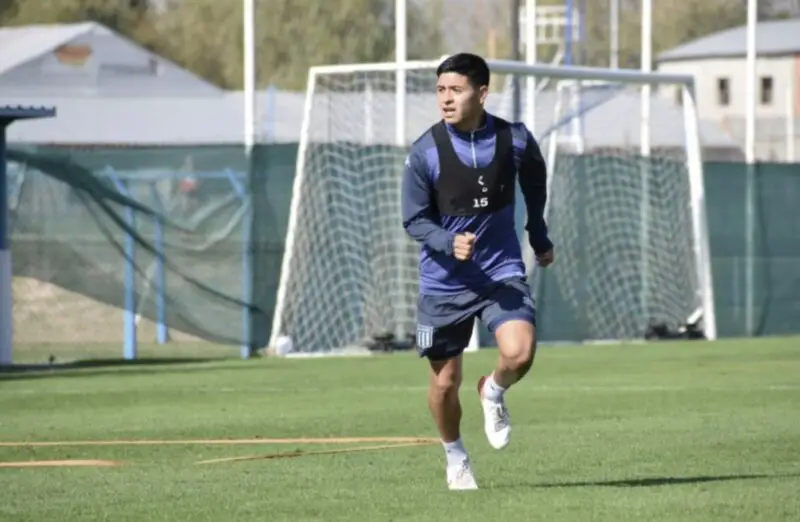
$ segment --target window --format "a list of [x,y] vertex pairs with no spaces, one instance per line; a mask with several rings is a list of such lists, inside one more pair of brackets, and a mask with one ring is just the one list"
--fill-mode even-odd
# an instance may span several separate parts
[[760,103],[763,105],[771,105],[773,100],[773,81],[772,77],[760,77]]
[[729,78],[717,78],[717,94],[718,104],[721,106],[728,106],[730,103],[730,95]]

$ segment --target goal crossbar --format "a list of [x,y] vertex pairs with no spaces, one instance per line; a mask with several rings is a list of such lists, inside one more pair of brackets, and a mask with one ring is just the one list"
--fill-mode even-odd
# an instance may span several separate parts
[[[630,69],[607,69],[596,67],[576,66],[534,65],[508,60],[487,60],[490,70],[498,74],[516,74],[526,76],[539,76],[563,80],[611,81],[632,84],[665,85],[663,84],[684,85],[693,89],[694,79],[693,75],[666,73],[657,71],[646,72]],[[337,74],[364,72],[391,72],[399,70],[435,70],[441,64],[441,60],[418,60],[420,61],[365,63],[314,66],[309,69],[310,75]]]

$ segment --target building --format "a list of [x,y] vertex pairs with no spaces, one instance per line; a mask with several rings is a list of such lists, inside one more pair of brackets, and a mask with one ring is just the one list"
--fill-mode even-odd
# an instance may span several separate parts
[[[244,141],[244,95],[240,92],[223,91],[220,96],[153,96],[132,98],[110,97],[79,97],[57,96],[43,97],[17,96],[8,100],[0,92],[0,104],[10,103],[32,105],[45,103],[57,107],[59,116],[51,120],[33,121],[15,125],[9,129],[8,139],[10,144],[26,145],[88,147],[177,147],[231,145],[242,145]],[[300,134],[304,97],[302,93],[277,92],[270,90],[257,94],[257,139],[262,142],[296,142]]]
[[161,56],[152,53],[143,47],[102,25],[94,22],[71,24],[53,24],[0,28],[0,98],[54,96],[62,97],[175,96],[217,96],[223,94],[224,90]]
[[800,0],[762,0],[759,5],[759,12],[772,17],[794,17],[800,15]]
[[[11,144],[82,146],[153,146],[242,144],[244,101],[241,93],[228,91],[98,23],[85,22],[73,24],[50,24],[0,28],[0,105],[50,105],[59,107],[59,117],[51,120],[26,122],[9,128],[8,139]],[[269,93],[259,93],[260,108],[265,109],[273,104]]]
[[[762,22],[758,24],[756,46],[757,59],[756,112],[756,157],[763,161],[794,161],[797,157],[796,121],[800,113],[800,18]],[[692,41],[660,54],[657,58],[657,70],[671,73],[690,74],[695,77],[698,108],[701,119],[716,123],[740,144],[744,146],[747,91],[746,52],[746,27],[742,26],[723,31]],[[677,91],[670,91],[667,96],[678,96]]]
[[[241,145],[244,141],[244,95],[240,92],[223,90],[160,56],[154,54],[98,23],[88,23],[0,29],[0,103],[33,105],[46,104],[58,107],[59,118],[16,125],[9,131],[9,143],[24,145],[143,147],[177,147],[221,145]],[[329,93],[319,98],[313,114],[312,139],[319,141],[344,141],[369,144],[394,144],[394,93],[390,90],[366,95],[362,92]],[[580,139],[585,150],[638,150],[640,126],[638,90],[627,89],[622,92],[583,92],[580,104],[591,107],[583,111]],[[300,141],[305,99],[304,93],[269,90],[257,93],[256,105],[257,137],[259,142],[294,143]],[[658,100],[653,104],[653,120],[661,123],[652,127],[651,143],[654,149],[673,150],[684,147],[683,113],[671,100]],[[438,113],[432,88],[408,93],[406,130],[408,144],[435,121]],[[550,90],[537,95],[535,135],[542,141],[555,129],[559,129],[561,140],[566,130],[557,122],[572,112],[565,107],[556,115],[556,93]],[[702,122],[700,132],[706,158],[740,158],[740,146],[714,125]],[[488,109],[504,117],[511,118],[508,91],[491,95]],[[347,126],[333,124],[347,118]]]

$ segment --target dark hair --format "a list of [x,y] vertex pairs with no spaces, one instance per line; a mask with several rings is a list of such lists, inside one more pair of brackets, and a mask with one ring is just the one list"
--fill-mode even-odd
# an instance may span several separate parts
[[436,73],[438,78],[441,74],[451,72],[466,76],[469,82],[475,87],[488,86],[490,81],[490,73],[488,65],[484,59],[477,55],[469,53],[460,53],[447,57],[438,67]]

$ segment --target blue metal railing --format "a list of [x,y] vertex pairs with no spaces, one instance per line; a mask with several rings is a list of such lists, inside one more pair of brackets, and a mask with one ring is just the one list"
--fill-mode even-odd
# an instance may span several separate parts
[[[251,327],[252,277],[252,202],[246,187],[246,172],[225,169],[220,171],[191,172],[192,176],[200,180],[223,179],[228,181],[234,193],[244,207],[242,249],[242,262],[243,340],[241,348],[241,357],[246,358],[251,355],[252,331]],[[137,285],[136,272],[136,243],[132,235],[126,232],[124,246],[124,273],[123,356],[127,361],[137,358],[138,344],[136,318],[137,316],[136,289]],[[187,177],[187,172],[167,170],[143,171],[121,171],[108,166],[97,174],[103,177],[107,177],[122,195],[135,199],[130,188],[137,183],[144,183],[148,186],[153,208],[163,215],[165,207],[156,186],[159,181],[171,179],[175,180]],[[167,284],[165,272],[164,224],[161,218],[155,217],[154,222],[155,275],[157,342],[162,345],[168,342],[169,334],[167,324]],[[136,224],[134,210],[126,207],[125,212],[126,224],[133,230]]]

